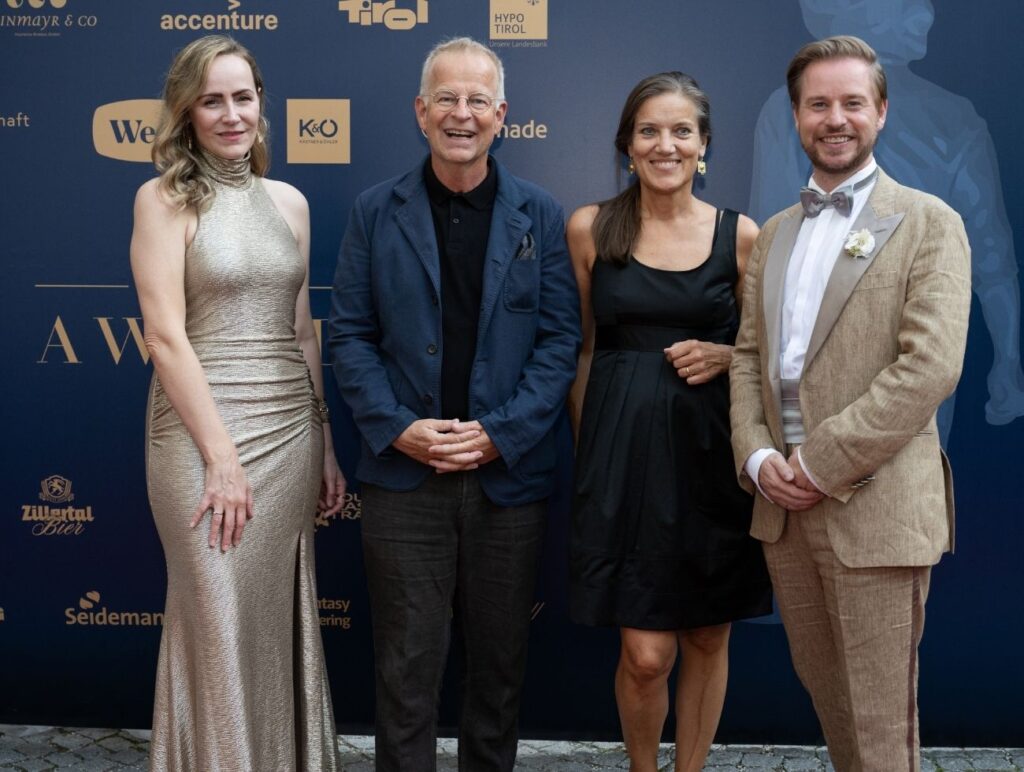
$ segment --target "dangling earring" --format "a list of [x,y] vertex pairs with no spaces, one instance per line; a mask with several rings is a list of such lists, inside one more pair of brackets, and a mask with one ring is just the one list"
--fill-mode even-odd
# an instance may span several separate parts
[[699,175],[704,176],[707,171],[707,165],[702,155],[698,160],[696,166],[696,170]]
[[635,174],[636,169],[635,164],[631,157],[627,169],[628,173],[631,175]]

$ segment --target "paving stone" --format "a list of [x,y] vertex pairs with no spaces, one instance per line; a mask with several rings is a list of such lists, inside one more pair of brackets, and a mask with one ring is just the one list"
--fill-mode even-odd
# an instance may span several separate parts
[[84,759],[72,753],[64,751],[65,752],[52,753],[45,757],[45,760],[49,762],[54,766],[58,768],[73,768]]
[[134,748],[134,746],[129,740],[122,736],[118,735],[113,735],[97,741],[96,744],[114,753]]
[[42,772],[55,769],[55,767],[44,759],[40,758],[30,758],[18,763],[18,769],[23,770],[26,772]]
[[937,772],[938,768],[932,760],[922,755],[921,762],[921,772]]
[[773,755],[770,751],[768,752],[760,751],[762,752],[750,752],[742,754],[741,767],[746,768],[764,770],[774,770],[782,767],[782,759]]
[[92,743],[91,739],[79,734],[68,731],[56,733],[50,740],[51,744],[56,747],[68,750],[73,750]]
[[97,740],[115,735],[117,734],[117,730],[106,728],[75,728],[73,731],[77,733],[93,740]]
[[743,753],[726,747],[713,747],[710,752],[707,761],[707,766],[715,765],[713,766],[724,767],[728,766],[735,767],[741,763]]
[[12,747],[7,747],[6,743],[4,742],[5,738],[0,737],[0,765],[12,765],[19,762],[25,758],[24,754]]
[[784,769],[788,772],[809,772],[807,771],[820,772],[823,768],[823,764],[818,758],[812,755],[797,757],[784,756]]
[[986,772],[1014,772],[1015,765],[1009,760],[1006,753],[993,751],[986,749],[972,749],[968,751],[968,755],[975,769],[982,770],[986,770]]

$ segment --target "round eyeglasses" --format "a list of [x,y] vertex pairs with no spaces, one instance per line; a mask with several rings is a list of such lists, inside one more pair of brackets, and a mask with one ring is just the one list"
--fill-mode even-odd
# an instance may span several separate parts
[[461,100],[465,99],[467,107],[475,114],[482,114],[489,110],[494,103],[494,99],[489,95],[482,93],[473,93],[463,97],[451,91],[443,90],[428,95],[432,102],[442,111],[449,112],[455,109]]

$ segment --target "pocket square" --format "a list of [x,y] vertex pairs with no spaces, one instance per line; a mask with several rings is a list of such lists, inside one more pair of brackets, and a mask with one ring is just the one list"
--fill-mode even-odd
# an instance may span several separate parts
[[527,232],[524,236],[514,258],[516,260],[530,260],[535,258],[536,252],[534,239],[531,233]]

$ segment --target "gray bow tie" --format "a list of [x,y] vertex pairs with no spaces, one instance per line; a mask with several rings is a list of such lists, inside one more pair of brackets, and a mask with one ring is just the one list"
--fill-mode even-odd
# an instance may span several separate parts
[[816,218],[824,208],[833,207],[839,214],[848,217],[852,209],[855,192],[863,188],[876,178],[878,172],[877,168],[869,176],[854,185],[847,185],[825,194],[808,187],[802,187],[800,194],[800,201],[806,218]]

